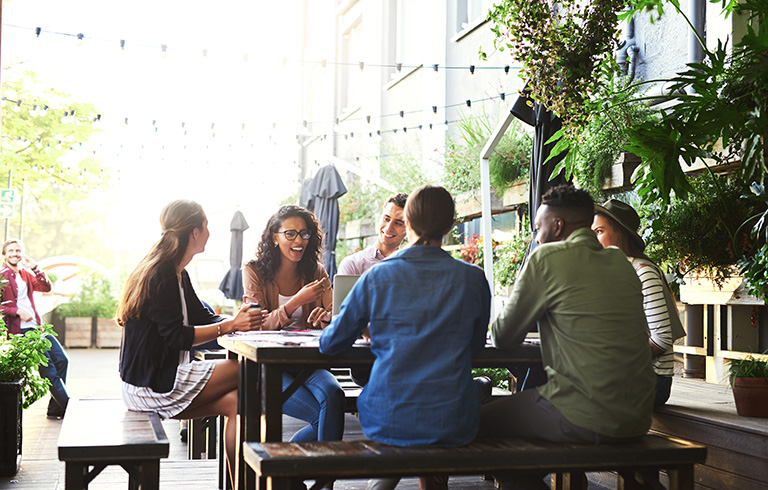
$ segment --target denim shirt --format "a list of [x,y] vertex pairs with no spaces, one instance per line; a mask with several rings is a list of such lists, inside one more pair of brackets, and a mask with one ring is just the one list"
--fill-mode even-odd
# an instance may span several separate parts
[[370,325],[371,349],[375,358],[369,382],[358,399],[361,425],[366,438],[397,446],[456,446],[468,443],[475,437],[479,422],[480,405],[476,388],[472,382],[471,357],[484,348],[490,313],[490,292],[483,270],[453,258],[437,246],[412,246],[384,260],[361,276],[340,308],[340,313],[323,332],[320,339],[320,352],[330,355],[339,354],[352,345],[366,326]]

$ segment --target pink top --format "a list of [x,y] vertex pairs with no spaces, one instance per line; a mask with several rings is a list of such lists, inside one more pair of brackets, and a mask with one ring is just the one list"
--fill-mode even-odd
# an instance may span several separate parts
[[368,269],[385,258],[385,257],[375,245],[372,245],[362,250],[344,258],[341,262],[338,269],[337,274],[348,275],[360,275]]

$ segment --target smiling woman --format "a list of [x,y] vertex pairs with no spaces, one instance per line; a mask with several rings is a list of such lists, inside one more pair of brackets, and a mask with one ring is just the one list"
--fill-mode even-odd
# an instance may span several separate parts
[[[261,238],[255,258],[244,267],[243,276],[245,294],[243,301],[257,303],[270,312],[263,325],[264,330],[292,330],[312,328],[328,325],[332,303],[332,290],[328,276],[320,261],[323,234],[314,215],[301,206],[283,206],[270,218]],[[296,434],[290,439],[294,442],[341,440],[344,424],[344,392],[334,377],[328,370],[315,370],[309,377],[284,404],[284,413],[310,423]],[[285,372],[283,376],[283,390],[294,381],[297,372]]]

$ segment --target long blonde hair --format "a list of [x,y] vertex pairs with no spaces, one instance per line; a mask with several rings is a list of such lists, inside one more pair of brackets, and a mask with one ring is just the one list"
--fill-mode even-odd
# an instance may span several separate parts
[[138,318],[144,306],[150,297],[150,282],[160,264],[169,263],[175,268],[180,262],[186,251],[190,235],[195,228],[202,229],[205,219],[205,215],[202,208],[198,203],[188,200],[178,200],[170,203],[163,208],[160,217],[162,232],[160,240],[154,244],[150,250],[129,276],[125,284],[116,315],[117,321],[122,327],[128,319]]

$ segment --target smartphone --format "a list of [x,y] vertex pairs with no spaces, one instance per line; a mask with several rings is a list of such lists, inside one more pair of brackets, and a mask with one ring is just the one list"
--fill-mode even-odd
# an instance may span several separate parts
[[262,309],[260,305],[257,303],[251,303],[249,307],[249,310],[260,310]]

